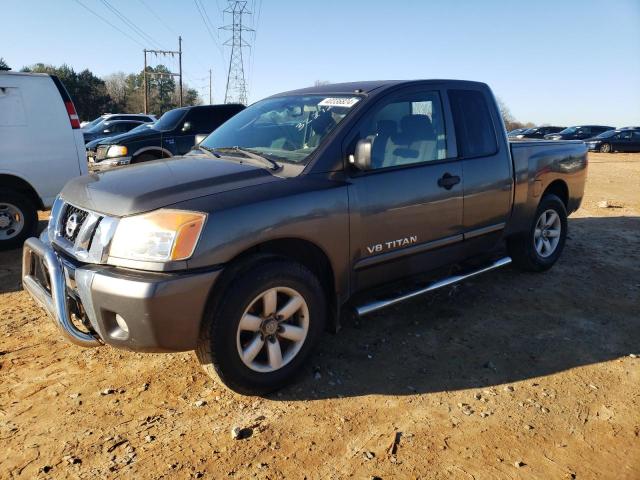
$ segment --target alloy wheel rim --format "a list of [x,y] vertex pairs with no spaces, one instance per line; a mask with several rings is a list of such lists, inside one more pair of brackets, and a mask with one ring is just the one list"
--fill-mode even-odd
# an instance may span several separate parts
[[17,236],[20,234],[24,226],[24,216],[19,208],[12,204],[4,202],[0,202],[0,240],[8,240]]
[[541,214],[538,219],[534,231],[534,246],[538,255],[544,258],[551,256],[556,250],[560,240],[562,226],[559,213],[552,209],[548,209]]
[[263,292],[251,301],[243,314],[238,326],[236,340],[238,353],[243,363],[252,370],[262,373],[267,373],[275,371],[283,367],[292,361],[300,351],[307,337],[309,326],[309,309],[304,297],[294,289],[287,287],[274,287]]

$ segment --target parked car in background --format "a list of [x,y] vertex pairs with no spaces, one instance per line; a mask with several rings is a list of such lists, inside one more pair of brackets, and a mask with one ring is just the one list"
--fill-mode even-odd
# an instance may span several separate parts
[[520,128],[509,131],[507,135],[510,138],[516,137],[518,134],[522,134],[525,131],[529,129],[529,127],[523,127],[525,128]]
[[149,128],[136,131],[101,140],[87,148],[87,160],[92,171],[98,171],[114,167],[186,154],[195,146],[197,135],[203,138],[245,107],[238,104],[223,104],[186,107],[178,108],[167,112]]
[[617,130],[609,130],[595,137],[585,140],[587,146],[590,151],[598,151],[603,153],[624,152],[640,152],[640,128],[636,127],[629,127]]
[[0,71],[0,249],[13,248],[21,245],[24,240],[35,232],[38,220],[37,211],[47,209],[52,205],[55,198],[67,181],[86,172],[85,150],[78,117],[74,105],[65,88],[57,77],[46,74],[10,72]]
[[83,122],[82,127],[83,131],[86,131],[94,127],[99,123],[108,120],[114,121],[117,120],[128,120],[144,122],[153,122],[157,121],[157,116],[150,114],[120,114],[106,113],[89,122]]
[[124,133],[128,132],[144,123],[153,123],[151,122],[146,122],[127,120],[105,120],[90,129],[83,132],[85,143],[99,139],[112,137]]
[[595,125],[585,125],[581,126],[575,126],[569,127],[557,133],[548,134],[544,136],[545,139],[554,140],[582,140],[596,136],[609,130],[614,130],[616,127]]
[[521,133],[516,135],[515,138],[520,139],[534,139],[538,138],[540,139],[545,138],[545,135],[555,133],[562,131],[566,127],[552,126],[544,126],[540,127],[536,127],[530,128]]
[[[587,150],[583,142],[508,142],[496,101],[487,84],[464,81],[426,80],[422,81],[377,81],[324,85],[282,93],[255,103],[219,127],[190,154],[74,179],[66,185],[52,211],[48,230],[24,243],[24,288],[47,310],[65,338],[84,347],[110,346],[143,352],[170,352],[194,350],[205,371],[233,390],[247,394],[265,394],[288,383],[301,370],[326,328],[336,331],[345,312],[362,316],[513,262],[519,269],[538,272],[550,269],[560,257],[567,237],[567,215],[580,208],[587,170]],[[51,265],[44,277],[42,264]]]

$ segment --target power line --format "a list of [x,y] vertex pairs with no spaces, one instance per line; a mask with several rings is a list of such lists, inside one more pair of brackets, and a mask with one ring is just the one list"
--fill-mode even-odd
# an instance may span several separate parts
[[163,48],[156,40],[145,32],[134,23],[130,20],[116,8],[111,5],[107,0],[101,0],[101,2],[127,25],[139,36],[145,41],[153,44],[157,47]]
[[177,35],[180,35],[168,24],[143,0],[139,0],[140,3],[166,28],[177,36]]
[[78,4],[110,26],[124,35],[139,45],[139,46],[144,47],[144,45],[136,39],[115,25],[93,10],[85,5],[79,0],[73,0]]
[[222,48],[216,40],[210,27],[205,17],[208,18],[208,15],[206,15],[206,10],[204,13],[200,8],[204,8],[199,2],[198,0],[194,0],[195,5],[202,20],[211,39],[214,44],[218,49],[223,57],[224,57]]

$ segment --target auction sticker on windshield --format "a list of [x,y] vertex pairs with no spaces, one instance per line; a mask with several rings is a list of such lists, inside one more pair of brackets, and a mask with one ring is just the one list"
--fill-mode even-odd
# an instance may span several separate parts
[[319,102],[317,106],[334,107],[343,107],[350,108],[356,104],[360,99],[357,97],[347,97],[349,98],[341,97],[328,97]]

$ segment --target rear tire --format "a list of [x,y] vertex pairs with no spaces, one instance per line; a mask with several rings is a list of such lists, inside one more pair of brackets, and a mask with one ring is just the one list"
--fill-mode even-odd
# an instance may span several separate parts
[[599,150],[602,153],[613,153],[613,151],[611,145],[608,143],[604,143],[600,145]]
[[556,195],[548,194],[542,198],[534,216],[531,227],[527,233],[512,237],[507,239],[507,248],[515,266],[525,271],[540,272],[550,269],[556,262],[561,254],[565,243],[567,232],[567,215],[564,203]]
[[0,191],[0,250],[6,250],[20,247],[28,237],[33,235],[36,231],[38,222],[37,210],[31,199],[19,192],[11,190]]
[[291,381],[310,355],[324,329],[326,321],[326,300],[322,286],[315,275],[303,265],[277,257],[269,257],[253,262],[245,263],[243,267],[228,273],[230,280],[226,282],[222,279],[220,290],[214,298],[209,312],[204,318],[196,353],[198,360],[209,375],[237,393],[252,395],[263,395],[283,387]]

